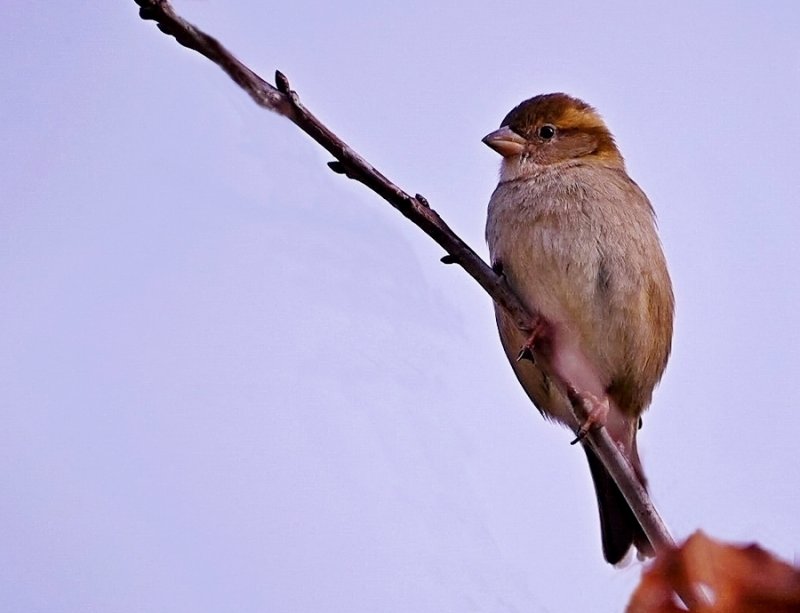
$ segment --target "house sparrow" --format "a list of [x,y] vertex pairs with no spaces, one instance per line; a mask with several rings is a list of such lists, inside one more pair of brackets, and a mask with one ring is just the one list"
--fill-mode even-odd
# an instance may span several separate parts
[[[504,118],[499,129],[486,136],[482,141],[503,156],[499,182],[489,202],[486,233],[492,264],[527,307],[539,316],[525,335],[502,309],[495,309],[502,345],[522,386],[542,414],[579,432],[602,423],[633,467],[644,486],[645,479],[635,443],[641,417],[666,366],[671,346],[674,304],[670,278],[656,229],[654,211],[645,194],[628,175],[613,137],[594,108],[580,100],[561,93],[537,96],[521,103]],[[653,549],[621,492],[593,451],[584,443],[599,505],[603,550],[606,561],[616,565],[634,544],[641,556],[653,555]],[[590,410],[588,423],[577,424],[566,395],[536,364],[547,363],[552,372],[570,385]]]

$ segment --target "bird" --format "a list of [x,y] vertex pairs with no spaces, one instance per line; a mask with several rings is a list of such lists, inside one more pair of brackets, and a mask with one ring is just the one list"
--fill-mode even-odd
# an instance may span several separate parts
[[[525,333],[501,307],[494,307],[502,346],[522,387],[544,417],[569,427],[581,437],[590,429],[603,424],[644,487],[647,483],[635,441],[642,417],[664,372],[671,350],[675,306],[672,285],[657,227],[654,209],[644,192],[627,174],[625,163],[614,137],[597,111],[586,102],[561,92],[538,95],[517,105],[504,117],[499,128],[483,138],[483,142],[502,156],[498,183],[488,203],[486,235],[492,265],[535,318]],[[604,560],[617,566],[634,547],[641,559],[654,555],[654,549],[614,481],[584,438],[583,442],[598,503]],[[585,423],[578,423],[567,396],[575,392],[590,413]],[[569,385],[569,391],[554,383],[556,376]]]

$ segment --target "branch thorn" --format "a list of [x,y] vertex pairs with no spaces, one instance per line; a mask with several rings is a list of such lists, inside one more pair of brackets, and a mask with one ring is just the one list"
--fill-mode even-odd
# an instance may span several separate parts
[[448,255],[443,256],[440,260],[442,263],[447,264],[456,264],[458,261],[456,257],[452,255],[448,254]]
[[336,160],[327,163],[328,167],[335,173],[344,175],[348,178],[354,180],[360,180],[358,174],[349,166],[343,162]]
[[275,76],[275,80],[277,88],[280,92],[287,95],[291,95],[291,90],[289,82],[287,77],[280,71],[276,69]]

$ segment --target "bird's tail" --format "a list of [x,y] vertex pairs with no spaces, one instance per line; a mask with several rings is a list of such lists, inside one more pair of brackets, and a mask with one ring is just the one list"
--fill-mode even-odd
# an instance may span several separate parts
[[[619,488],[600,460],[588,446],[584,445],[598,501],[603,551],[605,559],[611,564],[617,564],[623,559],[633,544],[642,556],[650,557],[654,555],[653,547],[637,520]],[[646,482],[636,448],[635,432],[630,450],[629,458],[642,485],[646,487]]]

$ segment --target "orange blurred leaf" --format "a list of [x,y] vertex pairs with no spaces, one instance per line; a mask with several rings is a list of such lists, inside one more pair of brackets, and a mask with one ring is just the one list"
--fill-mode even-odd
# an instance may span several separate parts
[[626,610],[627,613],[678,613],[686,610],[677,604],[676,593],[685,594],[698,593],[699,587],[709,602],[697,604],[691,610],[697,613],[800,613],[800,570],[780,560],[756,544],[736,546],[721,543],[710,538],[701,532],[696,532],[680,547],[661,553],[645,573]]

